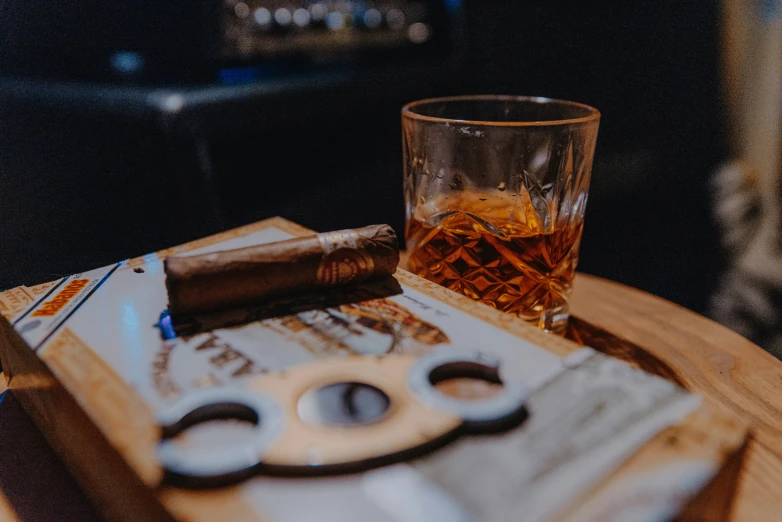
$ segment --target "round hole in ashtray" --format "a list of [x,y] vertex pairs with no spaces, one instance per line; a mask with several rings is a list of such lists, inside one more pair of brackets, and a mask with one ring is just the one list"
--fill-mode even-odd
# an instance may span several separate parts
[[297,408],[300,418],[309,424],[316,425],[339,427],[351,427],[369,425],[380,421],[386,416],[391,404],[388,395],[377,387],[362,382],[336,382],[309,390],[300,398]]
[[243,404],[227,403],[201,406],[185,415],[180,422],[167,433],[169,439],[177,446],[184,450],[193,451],[207,451],[213,449],[250,443],[256,435],[256,429],[261,420],[255,410]]
[[246,420],[245,419],[211,419],[186,428],[169,439],[183,450],[192,451],[207,451],[232,446],[248,445],[256,438],[256,425]]
[[445,363],[434,368],[429,375],[429,382],[441,393],[449,397],[462,400],[483,400],[495,397],[503,391],[503,384],[497,368],[485,365],[472,361],[454,361]]

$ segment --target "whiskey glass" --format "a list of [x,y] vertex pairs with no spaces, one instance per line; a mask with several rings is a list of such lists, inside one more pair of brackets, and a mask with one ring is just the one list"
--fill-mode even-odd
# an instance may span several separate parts
[[416,101],[403,107],[402,112],[406,225],[406,246],[409,253],[408,267],[412,272],[504,312],[515,315],[544,330],[563,334],[569,315],[568,301],[577,265],[600,115],[599,111],[585,104],[545,98],[510,96],[463,96]]

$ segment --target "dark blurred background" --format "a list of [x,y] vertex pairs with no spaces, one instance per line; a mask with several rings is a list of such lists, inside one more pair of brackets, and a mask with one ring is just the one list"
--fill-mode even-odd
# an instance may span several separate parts
[[[569,99],[591,104],[603,112],[579,269],[651,292],[704,313],[722,267],[718,235],[710,213],[709,177],[728,153],[724,128],[725,113],[720,87],[720,4],[691,0],[573,2],[561,0],[452,0],[426,4],[427,13],[409,13],[402,31],[410,41],[380,49],[339,51],[323,57],[304,43],[291,53],[255,58],[246,46],[226,59],[225,47],[215,50],[215,29],[209,20],[231,15],[263,24],[267,13],[255,11],[264,2],[133,2],[126,12],[102,12],[96,3],[0,1],[0,288],[31,284],[149,252],[266,217],[280,215],[321,231],[385,221],[403,233],[400,107],[405,102],[428,96],[475,93],[536,95]],[[292,28],[263,29],[275,38],[291,38]],[[199,11],[180,16],[171,9],[200,4]],[[409,29],[413,16],[420,16],[425,28]]]

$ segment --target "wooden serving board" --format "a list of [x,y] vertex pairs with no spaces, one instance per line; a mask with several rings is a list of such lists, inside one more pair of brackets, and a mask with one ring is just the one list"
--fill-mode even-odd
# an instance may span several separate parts
[[[457,431],[458,421],[415,404],[406,418],[389,414],[387,421],[398,433],[369,426],[362,432],[382,447],[408,448],[410,430],[435,422],[450,435],[447,443],[405,457],[405,462],[319,476],[259,475],[227,487],[200,489],[179,488],[164,471],[158,452],[162,434],[158,419],[162,408],[197,389],[231,385],[277,394],[282,405],[302,387],[285,380],[290,373],[301,379],[317,379],[325,373],[307,365],[326,364],[337,375],[340,357],[354,365],[366,362],[356,354],[378,344],[333,335],[313,312],[261,320],[249,311],[250,325],[199,333],[187,338],[166,338],[164,286],[160,260],[165,256],[217,250],[313,233],[289,221],[274,218],[184,245],[33,288],[21,287],[0,294],[0,356],[9,386],[107,520],[260,520],[272,522],[309,519],[305,503],[323,520],[347,520],[344,513],[392,522],[427,520],[661,520],[680,514],[681,520],[721,519],[735,484],[748,427],[732,415],[702,403],[679,387],[558,337],[401,270],[394,275],[404,293],[331,310],[343,321],[368,316],[385,318],[394,324],[398,354],[383,354],[383,364],[406,371],[421,356],[471,347],[501,358],[506,377],[528,387],[527,418],[519,425],[498,434],[470,435]],[[325,429],[323,437],[296,417],[295,400],[282,409],[298,432],[277,442],[270,454],[281,463],[299,462],[303,449],[321,440],[320,458],[339,460],[358,452],[365,463],[381,449],[362,444],[359,436],[344,440]],[[259,356],[246,346],[265,345],[278,338],[293,343],[280,354]],[[398,381],[386,385],[392,397],[407,393]],[[388,378],[389,372],[376,372],[376,379]]]

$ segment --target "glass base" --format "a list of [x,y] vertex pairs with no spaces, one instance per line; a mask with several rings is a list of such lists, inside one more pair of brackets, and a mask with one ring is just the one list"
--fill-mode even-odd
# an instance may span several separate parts
[[569,303],[564,303],[563,305],[550,309],[544,310],[542,314],[530,317],[520,314],[518,316],[529,324],[547,332],[559,335],[565,335],[569,318]]

